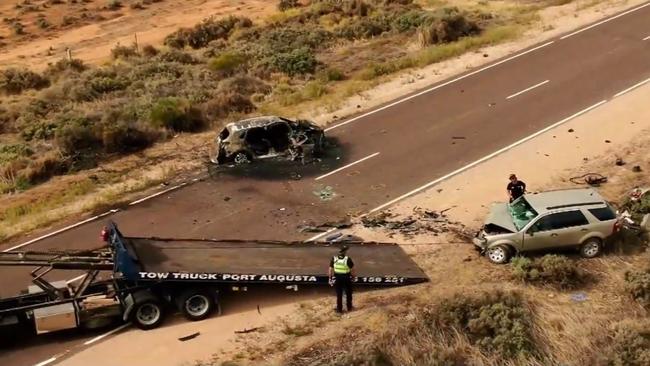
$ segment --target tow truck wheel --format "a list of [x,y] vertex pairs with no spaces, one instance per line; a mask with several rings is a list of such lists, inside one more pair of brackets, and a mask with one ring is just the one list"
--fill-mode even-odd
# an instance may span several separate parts
[[208,317],[214,311],[215,305],[212,295],[208,290],[191,290],[186,292],[185,292],[179,297],[177,302],[179,309],[188,320],[195,321],[202,320]]
[[138,328],[145,330],[152,329],[158,327],[162,323],[164,316],[164,309],[161,303],[155,300],[148,300],[136,305],[133,314],[133,321]]

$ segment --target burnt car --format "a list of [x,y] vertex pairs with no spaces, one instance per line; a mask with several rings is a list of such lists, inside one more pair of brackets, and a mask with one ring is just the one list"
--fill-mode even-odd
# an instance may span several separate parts
[[320,127],[308,120],[293,120],[276,116],[262,116],[243,120],[227,124],[223,130],[216,137],[215,150],[211,157],[211,161],[216,164],[245,164],[257,159],[262,159],[278,157],[285,157],[295,160],[299,158],[304,162],[307,158],[315,157],[322,153],[326,143],[324,132]]

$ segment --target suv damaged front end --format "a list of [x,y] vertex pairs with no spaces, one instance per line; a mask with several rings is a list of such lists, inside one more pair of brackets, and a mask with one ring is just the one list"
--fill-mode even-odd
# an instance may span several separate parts
[[506,242],[510,243],[516,239],[518,231],[513,221],[510,211],[509,205],[506,203],[496,203],[498,204],[493,204],[482,228],[478,231],[473,239],[473,243],[477,249],[483,254],[492,245],[496,243]]

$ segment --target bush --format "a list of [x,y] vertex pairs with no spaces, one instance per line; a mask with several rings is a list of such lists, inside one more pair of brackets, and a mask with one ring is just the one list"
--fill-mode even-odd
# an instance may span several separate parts
[[12,145],[0,145],[0,163],[5,163],[13,161],[21,157],[27,157],[32,156],[33,152],[28,145],[22,144],[14,144]]
[[300,5],[299,1],[297,0],[280,0],[278,4],[278,9],[281,11],[285,11],[289,9],[299,7]]
[[250,19],[243,17],[230,16],[226,18],[218,19],[211,17],[206,19],[192,28],[183,28],[167,36],[164,41],[165,45],[175,48],[181,48],[188,46],[197,49],[205,47],[212,41],[219,39],[228,39],[233,30],[243,28],[251,27],[253,23]]
[[271,65],[277,70],[291,76],[302,74],[313,73],[315,70],[318,63],[313,53],[309,48],[303,47],[289,52],[276,54],[271,57]]
[[510,358],[533,355],[537,353],[533,336],[532,317],[519,293],[492,292],[473,297],[458,295],[442,301],[440,305],[425,310],[422,316],[422,322],[431,329],[439,329],[450,332],[458,331],[462,334],[466,335],[471,343],[477,345],[484,351],[501,355],[506,358]]
[[159,52],[159,50],[153,46],[151,45],[144,45],[142,49],[142,54],[147,57],[151,57],[156,56]]
[[419,40],[421,45],[425,46],[434,44],[454,42],[463,37],[479,34],[481,30],[479,26],[474,22],[466,18],[464,14],[460,14],[457,10],[453,9],[447,12],[443,17],[421,27],[419,33]]
[[121,1],[119,0],[109,0],[106,6],[107,9],[110,10],[114,10],[112,11],[118,10],[123,6]]
[[625,273],[626,290],[629,292],[634,299],[644,306],[650,308],[650,267],[644,271],[630,271]]
[[609,348],[605,353],[607,356],[606,364],[613,366],[644,366],[650,364],[650,325],[647,321],[634,324],[622,324],[616,327],[613,339],[608,340]]
[[209,64],[210,69],[217,72],[223,76],[231,75],[238,70],[242,68],[246,61],[246,56],[236,53],[224,53],[212,59]]
[[564,256],[556,255],[545,255],[545,256],[531,260],[525,257],[517,257],[513,258],[511,265],[513,277],[518,280],[529,283],[556,286],[561,289],[569,289],[578,287],[586,282],[586,274],[577,266],[575,262]]
[[232,113],[249,113],[255,110],[255,107],[248,97],[234,91],[220,93],[220,94],[204,104],[203,109],[207,118],[211,120],[224,117]]
[[152,106],[150,113],[150,121],[153,126],[165,128],[173,131],[180,132],[188,131],[189,132],[201,130],[205,125],[205,121],[199,110],[190,105],[186,100],[170,98],[160,100]]
[[70,71],[76,73],[81,73],[89,68],[84,64],[82,60],[78,59],[73,59],[69,60],[66,58],[60,60],[53,64],[48,65],[48,67],[45,73],[48,77],[55,77],[66,72]]
[[256,93],[263,94],[267,94],[271,92],[272,88],[261,80],[257,78],[244,74],[240,74],[223,80],[219,83],[219,92],[234,92],[245,95],[251,95]]
[[128,58],[138,56],[138,52],[136,47],[134,46],[136,45],[130,46],[126,46],[116,45],[111,51],[111,55],[113,59],[117,59],[121,58],[128,59]]
[[326,69],[319,71],[316,76],[319,80],[326,82],[334,81],[338,81],[345,80],[346,76],[343,72],[337,69],[333,68],[326,68]]
[[28,166],[19,172],[18,177],[31,185],[43,182],[56,175],[66,174],[70,166],[69,161],[56,151],[52,151],[45,154],[30,162]]
[[48,22],[46,18],[42,17],[38,17],[40,18],[37,18],[36,23],[40,29],[46,29],[50,27],[50,23]]
[[100,141],[95,132],[94,122],[88,118],[77,115],[64,115],[59,117],[55,124],[58,126],[55,133],[55,141],[65,155],[76,155],[83,154],[89,150],[95,149],[101,146]]
[[17,94],[21,93],[25,90],[32,89],[41,89],[50,85],[49,80],[36,73],[26,69],[9,68],[0,72],[0,90],[7,94]]
[[199,62],[191,55],[185,52],[176,49],[172,49],[161,53],[157,56],[159,60],[166,62],[176,62],[184,64],[195,64]]
[[155,140],[156,135],[152,132],[136,128],[134,125],[123,122],[118,122],[113,124],[105,125],[101,134],[102,143],[106,152],[117,152],[124,153],[138,151],[150,146]]

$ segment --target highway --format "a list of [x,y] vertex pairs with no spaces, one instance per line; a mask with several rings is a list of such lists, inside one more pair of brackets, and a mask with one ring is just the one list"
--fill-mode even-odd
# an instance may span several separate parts
[[[477,69],[472,70],[347,120],[330,125],[325,132],[338,144],[323,161],[304,167],[278,163],[219,170],[212,176],[145,200],[112,214],[26,245],[20,244],[45,234],[41,233],[1,246],[2,251],[12,248],[33,250],[90,248],[100,245],[99,233],[106,219],[114,220],[125,235],[169,237],[273,239],[306,240],[316,238],[298,230],[299,225],[339,220],[380,210],[410,195],[415,194],[494,155],[603,104],[615,97],[650,80],[650,2],[618,15],[545,42]],[[24,356],[19,349],[2,352],[0,363],[11,365],[29,365],[43,360],[47,352],[56,353],[58,345],[42,342],[34,348],[43,351]],[[0,275],[3,280],[0,296],[8,296],[25,287],[29,278],[26,269],[2,269]],[[504,166],[504,186],[510,171]]]

